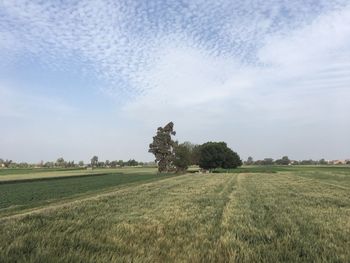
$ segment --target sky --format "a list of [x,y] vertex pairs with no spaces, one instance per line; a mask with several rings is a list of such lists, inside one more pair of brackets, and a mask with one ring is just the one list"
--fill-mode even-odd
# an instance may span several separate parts
[[136,159],[142,161],[154,160],[147,149],[158,127],[173,121],[177,132],[175,139],[199,144],[209,141],[224,141],[244,159],[251,155],[254,159],[277,158],[287,154],[291,159],[350,159],[350,0],[193,0],[189,1],[159,0],[98,0],[94,1],[54,0],[50,1],[0,0],[0,158],[31,162],[48,161],[63,157],[67,160],[87,161],[95,154],[102,160]]

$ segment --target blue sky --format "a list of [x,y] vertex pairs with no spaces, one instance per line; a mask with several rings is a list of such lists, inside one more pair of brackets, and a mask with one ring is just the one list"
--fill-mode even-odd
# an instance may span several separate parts
[[153,160],[147,149],[158,126],[174,121],[178,140],[199,143],[216,140],[225,141],[245,159],[250,155],[256,158],[288,156],[294,159],[314,158],[339,159],[350,158],[350,46],[350,1],[338,0],[306,1],[302,0],[230,1],[226,0],[208,1],[31,1],[1,0],[0,5],[0,127],[0,157],[21,161],[54,160],[61,156],[67,159],[86,160],[96,154],[102,159],[124,159]]

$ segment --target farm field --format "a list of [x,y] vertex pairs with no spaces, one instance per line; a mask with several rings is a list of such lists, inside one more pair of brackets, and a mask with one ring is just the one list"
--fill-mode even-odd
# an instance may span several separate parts
[[[112,172],[104,175],[9,183],[0,185],[1,200],[8,200],[0,205],[0,262],[160,262],[350,262],[350,168],[345,167],[245,167],[223,173],[200,174],[194,173],[172,176],[155,174],[154,169],[144,170],[127,169],[118,173]],[[23,197],[15,196],[14,191],[23,193]],[[16,210],[10,206],[24,206]],[[42,193],[40,198],[35,193]]]
[[8,181],[0,183],[0,215],[9,214],[13,213],[16,211],[47,204],[49,203],[65,201],[70,198],[77,198],[78,196],[96,193],[96,192],[112,190],[123,185],[138,182],[164,179],[164,176],[160,176],[153,172],[145,173],[146,172],[140,173],[135,169],[130,169],[127,174],[120,171],[117,173],[113,170],[107,171],[103,174],[93,174],[89,175],[68,177],[65,175],[53,178],[51,177],[32,180],[27,179],[12,181]]
[[154,168],[116,168],[106,169],[106,168],[90,170],[80,168],[76,169],[66,169],[48,168],[50,169],[44,168],[38,168],[36,169],[0,169],[0,183],[9,181],[26,180],[42,179],[47,178],[68,177],[90,175],[97,175],[115,173],[132,173],[136,172],[149,173],[153,173],[157,170]]

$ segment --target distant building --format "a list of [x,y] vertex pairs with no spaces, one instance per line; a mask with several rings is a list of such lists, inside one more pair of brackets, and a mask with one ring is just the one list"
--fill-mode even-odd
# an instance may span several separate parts
[[346,164],[346,160],[336,160],[332,161],[333,163],[333,164],[337,165]]

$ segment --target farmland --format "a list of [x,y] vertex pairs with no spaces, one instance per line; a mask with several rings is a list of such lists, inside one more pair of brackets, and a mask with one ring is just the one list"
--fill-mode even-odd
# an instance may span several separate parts
[[132,183],[157,179],[158,180],[162,178],[154,173],[141,173],[137,171],[130,174],[120,172],[116,173],[112,170],[103,174],[98,173],[89,175],[76,175],[69,177],[63,173],[59,178],[57,173],[54,172],[56,177],[43,177],[33,179],[31,176],[25,177],[21,180],[9,181],[10,180],[0,182],[0,214],[8,214],[16,211],[38,206],[49,203],[60,201],[67,198],[76,197],[104,190],[105,191],[114,187]]
[[[282,262],[350,262],[350,167],[276,167],[244,167],[230,171],[221,170],[211,174],[157,175],[153,169],[135,168],[105,171],[98,175],[88,175],[41,180],[8,182],[0,185],[0,262],[77,262],[129,262],[133,261],[160,262],[186,261],[199,262]],[[31,178],[31,173],[22,173],[23,179]]]
[[99,175],[109,173],[109,174],[114,173],[134,173],[135,171],[145,173],[150,173],[155,171],[155,169],[146,168],[138,168],[130,169],[126,168],[108,169],[100,169],[88,170],[80,168],[76,169],[69,169],[59,168],[51,169],[42,168],[38,169],[0,169],[0,183],[7,181],[18,181],[40,179],[45,179],[67,177],[79,176],[90,175]]

